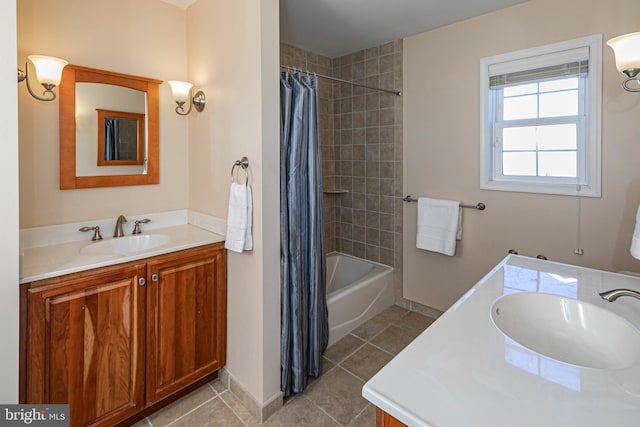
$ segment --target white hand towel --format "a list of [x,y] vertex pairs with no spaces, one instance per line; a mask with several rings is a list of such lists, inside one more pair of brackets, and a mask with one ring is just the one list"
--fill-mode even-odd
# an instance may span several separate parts
[[250,185],[246,184],[245,187],[246,187],[247,213],[247,223],[245,231],[244,250],[253,250],[252,231],[252,193]]
[[425,198],[418,198],[417,221],[417,233],[416,244],[417,248],[442,253],[449,256],[454,256],[456,247],[456,240],[460,240],[462,231],[461,224],[461,213],[460,202]]
[[631,255],[636,259],[640,259],[640,206],[637,211],[635,228],[633,233],[631,245],[630,250]]
[[232,183],[230,188],[229,203],[227,222],[227,230],[225,243],[225,247],[230,250],[241,253],[244,250],[252,250],[251,224],[252,208],[251,191],[249,185]]

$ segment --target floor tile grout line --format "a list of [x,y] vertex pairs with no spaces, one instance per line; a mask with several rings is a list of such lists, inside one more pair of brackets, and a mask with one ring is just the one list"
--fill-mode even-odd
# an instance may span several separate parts
[[[219,396],[221,400],[231,411],[245,427],[250,427],[244,420],[229,404],[224,398],[221,393]],[[239,400],[239,404],[244,407],[244,406]],[[228,391],[230,392],[230,390],[225,390],[225,392]],[[260,425],[262,424],[261,422]]]
[[207,385],[211,388],[215,395],[215,396],[219,396],[221,394],[217,392],[217,391],[213,386],[211,382],[208,382]]
[[423,328],[419,327],[412,327],[402,326],[400,325],[396,322],[395,322],[388,326],[394,326],[400,329],[407,330],[405,331],[415,332],[419,330],[422,332],[432,324],[433,322],[430,323],[430,324]]
[[218,396],[217,395],[203,402],[197,406],[186,412],[179,417],[162,427],[168,427],[176,423],[177,422],[181,419],[194,412],[203,406],[216,399],[220,397]]
[[368,342],[370,342],[386,330],[391,326],[395,326],[401,329],[407,329],[396,325],[395,323],[399,320],[411,312],[407,312],[398,318],[393,320],[388,321],[380,331],[376,333],[368,339],[359,336],[353,333],[353,330],[350,334]]
[[[363,340],[365,340],[365,344],[369,344],[377,348],[381,348],[372,342],[376,338],[385,331],[391,326],[396,326],[391,322],[387,324],[379,331],[379,332],[375,334],[370,338],[368,340],[362,337],[358,337],[359,338]],[[357,337],[357,335],[356,335],[352,333],[351,334]],[[389,353],[389,352],[385,350],[385,351]]]
[[390,351],[378,346],[378,345],[371,343],[368,344],[375,348],[382,351],[387,354],[393,357],[395,357],[399,352],[394,354],[394,353]]
[[[307,398],[306,400],[310,401],[313,404],[333,420],[340,426],[344,427],[350,425],[348,424],[343,424],[337,420],[330,414],[312,400]],[[347,369],[340,365],[336,365],[335,367],[339,367],[350,375],[354,377],[358,380],[363,381],[363,383],[366,383],[366,381],[361,379],[356,375],[351,372]],[[366,408],[369,403],[367,400],[365,407],[355,416],[348,422],[350,423],[354,421]]]
[[365,383],[369,380],[364,379],[360,377],[356,374],[352,372],[346,368],[341,366],[341,368],[359,380],[360,380],[364,383]]
[[376,337],[385,331],[391,326],[395,326],[401,329],[405,329],[395,325],[395,322],[399,320],[405,316],[411,312],[409,311],[394,321],[390,321],[382,330],[367,340],[352,333],[349,334],[366,341],[359,347],[353,352],[346,357],[340,362],[335,365],[339,366],[350,374],[366,383],[368,380],[360,377],[342,364],[363,347],[368,344],[377,349],[391,356],[392,358],[396,356],[399,352],[395,353],[389,351],[385,349],[380,347],[372,342]]
[[387,324],[378,332],[376,333],[368,339],[354,334],[353,331],[351,334],[367,342],[369,342],[386,330],[392,324]]
[[352,421],[356,420],[357,419],[371,406],[372,406],[372,402],[371,404],[368,400],[367,403],[363,409],[354,417]]
[[332,360],[325,356],[327,359],[336,365],[338,365],[350,357],[368,342],[362,338],[352,334],[353,333],[350,333],[346,336],[350,335],[358,339],[358,340],[362,341],[362,344],[361,344],[357,347],[350,353],[349,353],[338,362]]
[[[352,375],[361,380],[365,383],[368,382],[368,379],[362,378],[358,375],[350,370],[348,367],[344,366],[341,362],[338,366],[348,372]],[[377,349],[390,356],[392,358],[396,356],[394,354],[375,345],[371,343],[366,343]],[[347,360],[346,358],[343,362]]]
[[367,381],[362,379],[355,374],[350,371],[347,369],[341,366],[339,367],[342,369],[350,375],[357,379],[358,380],[363,382],[363,386]]
[[344,427],[346,426],[337,420],[330,414],[320,406],[316,404],[313,400],[306,398],[306,400],[312,404],[322,412],[326,415],[338,425],[342,427]]
[[339,363],[335,363],[327,358],[333,365],[333,366],[326,371],[322,372],[319,376],[315,378],[313,383],[308,385],[310,386],[314,384],[323,376],[327,374],[337,367],[338,365],[339,367]]

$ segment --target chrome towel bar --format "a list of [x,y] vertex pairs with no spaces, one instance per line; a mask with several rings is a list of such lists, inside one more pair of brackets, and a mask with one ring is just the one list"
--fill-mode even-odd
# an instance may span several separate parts
[[[484,210],[486,209],[486,205],[484,203],[480,202],[475,205],[472,205],[460,204],[460,207],[465,208],[473,208],[479,210]],[[402,199],[405,202],[417,202],[418,200],[412,197],[410,196],[412,195],[408,195]]]

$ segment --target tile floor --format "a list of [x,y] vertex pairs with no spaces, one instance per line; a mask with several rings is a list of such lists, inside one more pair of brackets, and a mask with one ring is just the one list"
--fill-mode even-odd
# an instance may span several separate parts
[[208,426],[237,427],[310,426],[326,427],[337,426],[375,426],[375,407],[361,396],[362,385],[435,320],[397,306],[392,306],[364,324],[326,350],[323,356],[323,376],[313,380],[304,392],[286,400],[284,406],[261,425],[242,405],[239,399],[218,380],[213,381],[138,423],[134,427],[188,426],[193,427]]

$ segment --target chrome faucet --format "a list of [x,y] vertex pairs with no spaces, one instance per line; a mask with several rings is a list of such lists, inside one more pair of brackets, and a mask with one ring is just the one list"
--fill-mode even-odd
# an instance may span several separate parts
[[640,299],[640,292],[634,290],[626,289],[615,289],[599,293],[600,296],[605,300],[609,302],[613,302],[620,297],[624,296],[628,296]]
[[127,219],[123,216],[125,215],[120,215],[117,219],[113,236],[114,238],[123,237],[124,235],[123,229],[123,225],[122,224],[127,222]]

